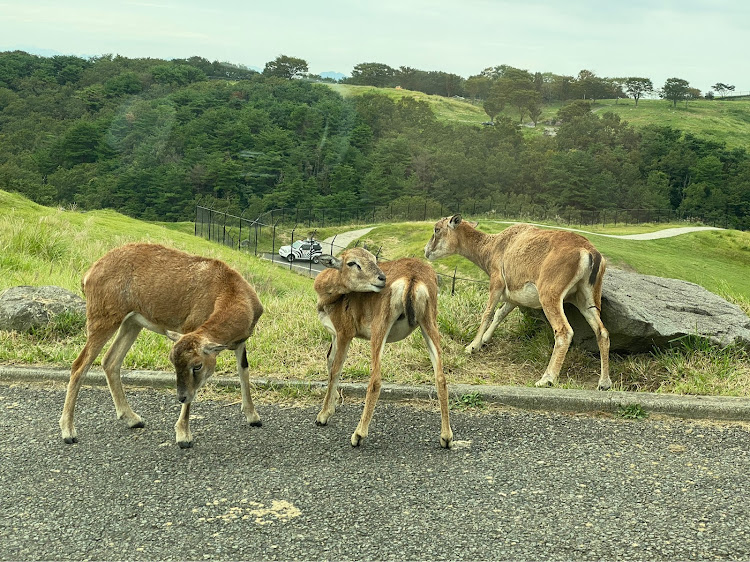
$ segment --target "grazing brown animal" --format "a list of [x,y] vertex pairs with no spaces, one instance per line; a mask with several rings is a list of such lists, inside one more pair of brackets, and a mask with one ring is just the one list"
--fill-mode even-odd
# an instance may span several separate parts
[[[602,284],[606,263],[605,259],[587,239],[573,232],[541,229],[528,224],[516,224],[495,235],[483,233],[463,220],[459,214],[441,219],[435,225],[433,235],[425,247],[425,256],[432,260],[454,254],[462,255],[484,270],[490,276],[490,296],[476,337],[465,349],[469,354],[487,342],[499,323],[517,306],[542,309],[554,331],[555,343],[549,364],[536,386],[552,385],[556,382],[573,336],[573,331],[564,313],[563,302],[571,302],[579,309],[596,335],[601,359],[601,371],[598,388],[602,390],[610,389],[611,383],[609,372],[609,335],[600,319]],[[499,310],[494,311],[501,300],[504,304]]]
[[437,278],[433,268],[418,259],[406,258],[384,263],[379,267],[374,255],[362,248],[353,248],[343,252],[339,258],[327,255],[321,256],[321,262],[328,267],[315,278],[314,287],[318,295],[318,313],[320,320],[333,337],[327,356],[329,377],[328,386],[322,409],[315,420],[318,425],[326,425],[335,408],[336,387],[351,342],[355,337],[371,341],[371,373],[362,417],[351,439],[352,446],[358,446],[367,436],[374,409],[381,389],[381,358],[386,343],[399,341],[410,335],[418,325],[426,342],[433,368],[442,417],[440,439],[441,447],[450,448],[453,438],[449,418],[447,385],[443,370],[437,323]]
[[250,396],[248,364],[245,345],[263,311],[256,293],[240,274],[221,261],[192,255],[156,244],[134,243],[114,249],[94,263],[83,278],[82,287],[86,298],[87,340],[83,350],[73,364],[60,424],[65,443],[78,442],[73,420],[75,404],[83,378],[109,339],[117,332],[116,337],[103,359],[103,366],[118,418],[124,419],[131,428],[143,427],[143,420],[129,407],[119,375],[123,359],[143,327],[164,335],[176,342],[168,356],[176,369],[178,401],[183,405],[175,427],[177,444],[182,448],[192,447],[192,438],[189,427],[189,411],[196,392],[214,371],[218,352],[229,348],[235,352],[241,385],[242,410],[251,426],[260,426],[261,422]]

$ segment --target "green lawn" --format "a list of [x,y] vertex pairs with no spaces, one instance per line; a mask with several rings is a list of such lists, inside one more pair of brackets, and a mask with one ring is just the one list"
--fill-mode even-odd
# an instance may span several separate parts
[[[82,212],[41,207],[17,195],[0,192],[0,289],[18,285],[58,285],[80,294],[80,279],[91,263],[113,247],[132,241],[158,242],[193,253],[223,259],[243,274],[256,289],[265,309],[247,349],[252,376],[284,380],[326,381],[325,355],[331,339],[315,315],[315,296],[310,279],[260,259],[194,236],[187,223],[172,229],[135,220],[111,211]],[[474,336],[487,295],[485,283],[461,283],[454,297],[442,290],[438,306],[444,365],[450,383],[532,385],[544,371],[554,340],[548,326],[537,330],[518,312],[511,313],[484,350],[467,357],[464,348]],[[589,235],[612,263],[641,271],[688,279],[737,301],[747,312],[750,292],[746,275],[750,248],[750,234],[731,231],[695,234],[651,242],[625,241]],[[700,348],[624,357],[611,356],[611,375],[616,389],[703,394],[747,395],[750,388],[750,360],[745,350]],[[0,363],[20,365],[40,364],[69,367],[85,343],[84,323],[65,319],[31,335],[0,331]],[[432,384],[432,368],[419,332],[387,347],[383,360],[384,381],[405,384]],[[432,223],[407,223],[379,226],[364,239],[373,247],[382,246],[383,257],[421,256],[431,232]],[[170,341],[145,330],[125,359],[124,369],[173,370],[168,358]],[[598,377],[598,356],[574,348],[569,351],[561,377],[560,386],[571,388],[594,388]],[[357,339],[352,345],[342,377],[345,381],[366,381],[369,376],[369,343]],[[432,262],[438,271],[451,274],[456,266],[460,275],[486,281],[485,275],[461,257]],[[235,374],[234,356],[227,352],[218,356],[217,373]],[[506,224],[486,221],[480,226],[488,231],[500,231]],[[326,229],[325,236],[335,233],[336,229]]]

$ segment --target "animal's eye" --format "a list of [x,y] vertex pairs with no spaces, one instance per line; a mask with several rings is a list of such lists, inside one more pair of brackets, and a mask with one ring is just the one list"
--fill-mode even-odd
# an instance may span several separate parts
[[355,261],[352,261],[347,263],[347,265],[350,267],[356,267],[361,270],[361,266],[356,262]]
[[440,229],[438,228],[440,227],[435,227],[434,231],[436,235],[437,234],[438,234]]
[[203,365],[201,364],[197,364],[193,366],[192,369],[193,374],[198,374],[203,367]]

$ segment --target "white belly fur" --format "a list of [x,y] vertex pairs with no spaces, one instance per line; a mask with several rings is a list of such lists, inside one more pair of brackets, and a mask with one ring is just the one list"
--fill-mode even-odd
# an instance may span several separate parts
[[536,286],[531,282],[525,284],[523,288],[517,290],[511,291],[506,290],[504,294],[504,300],[518,306],[537,309],[541,307],[539,296]]
[[405,338],[413,332],[414,327],[410,327],[406,318],[404,318],[395,322],[392,327],[387,338],[386,342],[396,342],[401,340]]

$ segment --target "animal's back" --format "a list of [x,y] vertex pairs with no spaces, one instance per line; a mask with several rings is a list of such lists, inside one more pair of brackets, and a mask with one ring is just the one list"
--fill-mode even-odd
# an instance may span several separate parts
[[83,278],[83,290],[87,300],[87,307],[91,307],[102,313],[110,309],[114,311],[128,310],[138,312],[153,322],[162,322],[190,329],[202,324],[213,312],[216,294],[231,298],[239,291],[252,301],[258,301],[254,291],[234,270],[221,261],[189,254],[157,244],[141,243],[132,243],[113,249],[93,264]]
[[[553,260],[554,268],[559,275],[572,277],[581,264],[581,250],[585,250],[591,257],[591,266],[594,271],[598,270],[598,266],[602,259],[600,254],[589,240],[579,234],[569,231],[537,228],[532,225],[523,224],[510,227],[497,236],[504,236],[501,258],[503,275],[510,290],[520,290],[526,283],[539,281],[540,272],[547,269],[545,261]],[[591,277],[596,279],[596,272]]]

